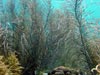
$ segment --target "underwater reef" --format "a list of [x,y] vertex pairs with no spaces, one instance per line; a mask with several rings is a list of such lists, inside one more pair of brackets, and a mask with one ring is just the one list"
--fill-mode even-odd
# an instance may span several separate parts
[[[45,74],[52,75],[57,75],[61,74],[66,75],[99,75],[100,73],[100,68],[99,70],[100,64],[100,20],[99,16],[100,14],[95,14],[96,10],[96,5],[98,7],[97,3],[100,2],[100,1],[96,2],[91,2],[83,0],[58,0],[60,1],[54,0],[0,0],[0,75],[41,75]],[[91,3],[93,3],[94,7],[93,7]],[[95,10],[94,12],[91,11]],[[98,17],[95,16],[98,15]]]

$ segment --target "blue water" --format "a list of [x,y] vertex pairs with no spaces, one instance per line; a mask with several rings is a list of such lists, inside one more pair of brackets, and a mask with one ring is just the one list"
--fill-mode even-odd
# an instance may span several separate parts
[[[98,18],[100,17],[100,0],[83,0],[83,4],[85,8],[86,7],[85,11],[86,9],[86,13],[91,12],[91,14],[89,14],[88,18],[95,18],[93,17]],[[52,4],[54,8],[59,9],[60,9],[66,4],[67,6],[67,2],[66,1],[68,0],[52,0]]]
[[[89,11],[93,12],[92,13],[92,15],[91,13],[89,17],[91,17],[95,18],[93,17],[99,18],[100,17],[99,12],[100,14],[100,0],[83,0],[83,3],[85,7],[86,5],[86,10]],[[68,0],[51,0],[52,2],[52,7],[55,9],[63,9],[61,8],[65,9],[63,7],[68,3],[66,1]],[[8,0],[2,0],[3,2],[3,7],[6,8],[6,5],[7,1],[10,1]],[[11,1],[15,1],[15,2],[18,7],[18,1],[20,0],[13,0]],[[42,1],[43,3],[43,0],[40,0],[40,3]],[[19,10],[19,9],[18,8],[18,10]],[[62,11],[63,11],[64,10],[62,10]]]

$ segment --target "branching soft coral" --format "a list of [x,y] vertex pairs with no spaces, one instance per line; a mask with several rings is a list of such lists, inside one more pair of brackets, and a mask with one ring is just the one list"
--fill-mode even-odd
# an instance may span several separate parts
[[0,75],[21,75],[22,69],[22,67],[21,67],[19,62],[15,54],[16,53],[11,53],[7,56],[9,57],[4,58],[3,56],[0,56]]
[[22,67],[21,67],[19,62],[15,54],[16,53],[10,53],[5,61],[8,66],[9,69],[11,73],[10,75],[21,75]]
[[0,75],[8,75],[8,66],[4,63],[3,58],[5,57],[1,56],[0,57]]

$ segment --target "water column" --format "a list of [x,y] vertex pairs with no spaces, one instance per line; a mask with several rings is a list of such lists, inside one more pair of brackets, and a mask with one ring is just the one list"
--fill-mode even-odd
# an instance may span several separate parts
[[3,13],[3,5],[2,0],[0,0],[0,24],[2,19]]
[[0,15],[1,13],[3,9],[2,10],[3,7],[2,0],[0,0]]

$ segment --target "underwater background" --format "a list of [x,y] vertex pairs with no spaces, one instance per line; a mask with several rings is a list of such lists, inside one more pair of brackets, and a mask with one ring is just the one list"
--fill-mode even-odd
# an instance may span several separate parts
[[[100,0],[0,0],[0,75],[34,75],[35,71],[37,71],[37,75],[42,75],[43,72],[47,72],[58,66],[63,66],[74,69],[75,70],[81,70],[83,73],[83,75],[91,75],[91,69],[93,68],[100,63],[100,13]],[[94,75],[99,75],[95,73]]]

